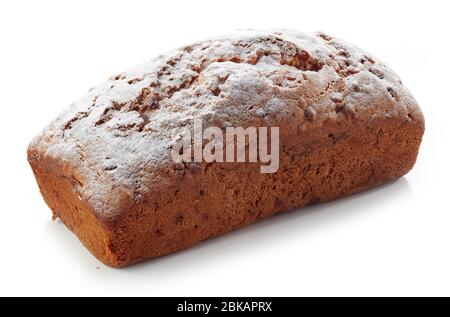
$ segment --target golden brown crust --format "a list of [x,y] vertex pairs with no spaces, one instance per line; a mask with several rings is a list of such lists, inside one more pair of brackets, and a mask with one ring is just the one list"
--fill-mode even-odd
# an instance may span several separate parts
[[[292,32],[263,32],[230,39],[224,38],[197,43],[159,58],[138,76],[134,71],[115,77],[86,96],[60,116],[29,145],[28,158],[45,200],[51,209],[97,258],[106,264],[118,267],[177,251],[211,237],[219,235],[275,213],[352,194],[395,179],[407,173],[414,166],[424,129],[424,118],[414,99],[398,78],[387,66],[355,47],[322,34],[308,35]],[[189,124],[187,117],[204,119],[213,126],[280,126],[280,168],[275,174],[261,174],[257,163],[210,163],[178,164],[170,160],[171,133]],[[203,64],[196,68],[194,63],[204,58]],[[154,80],[160,80],[159,85],[152,84]]]
[[358,126],[344,128],[330,125],[326,139],[300,142],[293,138],[284,141],[283,145],[280,171],[275,174],[260,174],[258,165],[221,163],[203,164],[196,168],[177,172],[170,176],[173,180],[170,186],[161,187],[157,192],[148,194],[140,203],[124,211],[122,219],[109,228],[97,220],[91,208],[78,198],[73,186],[74,181],[60,173],[57,162],[43,160],[30,162],[44,198],[51,209],[97,258],[107,265],[119,267],[166,254],[188,247],[201,241],[224,233],[275,213],[352,194],[395,179],[407,173],[414,165],[423,132],[423,123],[419,117],[411,121],[392,119],[375,123],[370,128]]
[[53,215],[53,219],[59,218],[65,224],[67,228],[74,232],[80,240],[99,260],[112,266],[116,266],[118,262],[108,247],[113,239],[112,234],[97,218],[91,207],[85,201],[81,200],[75,189],[78,181],[72,176],[70,171],[64,171],[64,169],[58,161],[47,157],[47,158],[36,159],[37,155],[32,148],[28,148],[28,159],[31,166],[41,192],[45,201],[52,211]]

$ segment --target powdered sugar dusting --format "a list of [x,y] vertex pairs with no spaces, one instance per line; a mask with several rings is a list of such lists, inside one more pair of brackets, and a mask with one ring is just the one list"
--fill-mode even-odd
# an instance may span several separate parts
[[[100,215],[110,218],[117,214],[124,199],[137,200],[141,194],[152,190],[164,182],[164,171],[172,166],[168,150],[173,142],[172,136],[191,126],[193,119],[202,119],[208,124],[221,127],[232,126],[279,126],[291,117],[296,117],[295,125],[303,128],[310,126],[318,127],[330,120],[345,120],[348,113],[358,120],[367,121],[374,117],[394,114],[405,116],[412,112],[420,111],[407,89],[403,87],[399,78],[384,64],[355,46],[321,33],[309,34],[286,30],[272,30],[264,31],[244,30],[234,34],[198,42],[167,53],[111,78],[74,103],[46,128],[31,144],[40,153],[57,159],[76,171],[82,185],[78,190],[81,198],[89,202]],[[113,196],[119,201],[114,209],[104,198]]]

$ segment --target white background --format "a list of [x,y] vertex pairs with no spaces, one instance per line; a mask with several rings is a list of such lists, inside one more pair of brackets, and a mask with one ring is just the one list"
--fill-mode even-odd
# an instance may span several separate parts
[[[450,120],[449,87],[449,15],[448,1],[294,1],[162,1],[15,1],[0,1],[0,88],[1,116],[0,295],[203,295],[257,296],[344,295],[450,295],[450,210],[448,201]],[[26,148],[30,139],[67,105],[110,76],[167,50],[193,41],[243,28],[269,28],[273,27],[325,32],[354,43],[390,64],[417,98],[426,118],[426,132],[416,166],[410,173],[396,182],[352,197],[276,216],[182,252],[125,269],[111,269],[98,262],[61,223],[51,221],[51,214],[41,197],[26,158]]]

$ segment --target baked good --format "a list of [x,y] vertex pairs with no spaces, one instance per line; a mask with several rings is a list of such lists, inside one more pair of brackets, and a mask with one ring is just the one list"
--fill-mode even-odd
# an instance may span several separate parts
[[[353,45],[321,33],[308,34],[287,30],[263,31],[244,30],[231,35],[198,42],[164,54],[126,72],[114,76],[74,103],[45,128],[29,145],[28,158],[41,192],[53,215],[62,221],[100,261],[115,268],[174,252],[279,212],[356,193],[393,180],[407,173],[415,163],[424,130],[424,118],[415,100],[396,74],[382,62]],[[171,155],[177,136],[187,129],[192,131],[194,119],[201,119],[205,127],[279,127],[279,166],[275,173],[261,173],[259,162],[176,162]]]

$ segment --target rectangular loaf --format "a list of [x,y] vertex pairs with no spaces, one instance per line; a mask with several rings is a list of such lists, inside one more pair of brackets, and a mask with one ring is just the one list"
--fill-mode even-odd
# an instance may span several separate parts
[[[202,41],[162,55],[126,72],[117,75],[90,91],[61,114],[32,141],[28,149],[28,158],[41,192],[53,215],[61,220],[99,260],[110,266],[119,267],[174,252],[279,212],[356,193],[393,180],[407,173],[415,163],[424,130],[423,116],[415,100],[395,73],[383,63],[355,46],[321,33],[308,34],[292,31],[242,31],[233,35]],[[206,127],[279,127],[279,167],[275,173],[261,173],[259,162],[175,162],[170,155],[175,136],[185,129],[192,129],[194,119],[201,119]]]

